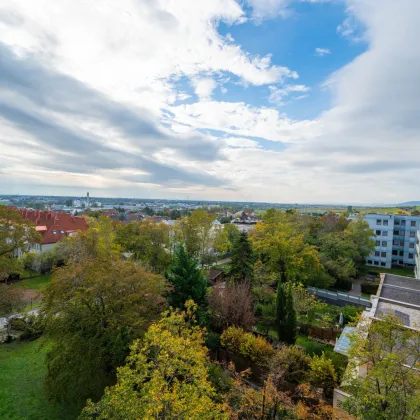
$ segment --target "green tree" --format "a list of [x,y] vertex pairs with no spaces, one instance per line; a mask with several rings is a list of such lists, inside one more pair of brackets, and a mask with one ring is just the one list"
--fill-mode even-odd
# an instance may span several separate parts
[[190,215],[183,218],[180,223],[180,229],[187,252],[192,256],[203,260],[208,253],[208,250],[213,246],[214,232],[212,232],[213,226],[213,222],[216,218],[216,216],[201,209],[195,210]]
[[116,242],[121,245],[122,250],[133,253],[136,260],[140,261],[145,265],[150,267],[154,272],[163,273],[168,267],[171,262],[172,256],[170,250],[170,242],[171,228],[167,225],[163,223],[156,223],[150,220],[142,220],[144,221],[134,222],[121,226],[117,231]]
[[0,281],[4,281],[12,274],[16,274],[21,272],[23,268],[22,261],[16,257],[19,251],[23,253],[27,251],[30,245],[41,242],[41,236],[37,233],[33,224],[22,217],[19,212],[12,208],[6,206],[0,205]]
[[223,405],[215,402],[216,396],[215,390],[209,380],[207,350],[204,345],[203,332],[199,327],[191,326],[189,319],[191,315],[191,301],[187,305],[187,314],[173,313],[164,315],[162,319],[150,327],[142,341],[138,340],[133,343],[127,362],[118,372],[117,385],[107,389],[101,401],[96,404],[90,402],[81,415],[82,419],[168,419],[189,419],[194,420],[209,419],[228,419],[228,415]]
[[297,336],[297,331],[298,329],[296,312],[294,306],[294,301],[292,287],[291,283],[282,287],[286,287],[285,294],[285,307],[284,332],[284,336],[282,340],[288,344],[295,344]]
[[263,256],[267,260],[272,272],[279,273],[282,283],[286,283],[289,280],[299,280],[305,283],[311,276],[319,272],[320,268],[319,256],[315,247],[305,243],[305,235],[298,229],[301,229],[300,224],[291,219],[295,215],[289,215],[279,211],[272,210],[267,212],[263,222],[257,224],[250,237],[254,246],[254,250]]
[[252,281],[254,272],[253,268],[255,260],[254,255],[250,241],[248,240],[248,236],[247,232],[241,232],[239,236],[233,245],[233,248],[231,256],[230,273],[233,279],[243,282],[247,280]]
[[169,268],[165,274],[165,276],[172,286],[172,289],[169,294],[168,299],[170,305],[179,308],[183,308],[186,301],[191,299],[202,308],[206,306],[207,281],[201,271],[198,265],[198,261],[190,255],[182,245],[176,250],[174,263]]
[[279,340],[283,340],[286,334],[286,298],[285,289],[284,285],[280,279],[277,284],[276,307],[276,327]]
[[46,378],[46,389],[49,397],[53,400],[81,404],[88,398],[99,399],[105,387],[115,381],[116,370],[124,361],[128,353],[130,344],[134,339],[141,337],[151,323],[156,320],[165,304],[165,300],[162,296],[166,290],[165,281],[161,276],[147,272],[133,262],[105,257],[85,258],[81,261],[56,269],[50,284],[44,293],[42,312],[46,318],[46,333],[53,343],[52,347],[47,356],[48,374]]
[[401,419],[414,420],[419,418],[420,408],[420,376],[418,371],[420,356],[420,336],[419,332],[404,327],[397,317],[389,315],[381,320],[373,320],[372,323],[366,322],[359,324],[358,328],[351,336],[351,346],[349,352],[349,365],[348,372],[358,372],[360,368],[366,371],[366,375],[350,375],[344,378],[345,388],[351,395],[343,404],[343,408],[352,414],[363,420],[394,420]]
[[359,215],[357,219],[353,220],[347,227],[345,232],[348,239],[352,241],[356,250],[356,254],[354,258],[355,263],[360,265],[365,263],[365,259],[370,253],[374,251],[375,247],[375,242],[373,238],[374,234],[373,230],[370,228],[368,223],[364,219],[363,221],[363,216]]
[[324,394],[327,398],[332,398],[333,394],[334,388],[337,384],[337,377],[334,366],[331,359],[327,358],[323,352],[321,356],[314,355],[312,359],[309,364],[310,366],[310,370],[308,376],[309,381],[317,388],[323,388]]

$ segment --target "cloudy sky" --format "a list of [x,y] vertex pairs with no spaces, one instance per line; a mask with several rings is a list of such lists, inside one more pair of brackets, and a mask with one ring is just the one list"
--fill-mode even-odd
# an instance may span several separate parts
[[420,199],[420,0],[103,0],[0,0],[0,194],[84,195],[86,191],[98,196],[286,202],[389,203]]

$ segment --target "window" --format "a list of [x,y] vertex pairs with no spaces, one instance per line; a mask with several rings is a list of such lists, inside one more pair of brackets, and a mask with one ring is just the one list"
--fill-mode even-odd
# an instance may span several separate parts
[[409,253],[408,256],[409,259],[413,259],[414,258],[414,254],[413,253]]
[[383,222],[379,219],[376,220],[376,225],[381,225],[382,223]]
[[387,242],[386,241],[382,241],[382,247],[387,247]]
[[380,236],[381,235],[381,231],[380,230],[376,230],[375,232],[377,236]]
[[404,241],[402,240],[400,240],[400,246],[404,246]]
[[416,221],[411,221],[411,227],[416,227]]
[[55,236],[57,233],[56,231],[52,231],[52,232]]
[[372,260],[368,260],[367,263],[371,265],[372,264]]
[[395,240],[394,238],[393,243],[393,245],[398,245],[399,244],[399,240]]
[[374,261],[374,265],[379,265],[379,262],[378,261]]
[[375,241],[375,246],[379,247],[380,245],[380,241]]
[[399,220],[395,220],[394,225],[400,225],[400,221]]
[[404,251],[399,251],[399,256],[403,256],[404,255]]
[[385,252],[381,252],[381,257],[386,257],[387,253]]
[[401,230],[400,232],[400,236],[405,236],[405,231]]
[[393,231],[394,235],[399,235],[399,231],[397,230],[395,230]]
[[61,230],[60,233],[63,234],[64,234],[64,230]]
[[382,234],[382,236],[388,236],[388,231],[383,231]]
[[416,236],[416,232],[410,232],[410,238],[414,238]]
[[385,266],[387,264],[385,262],[381,262],[380,264],[381,266]]
[[383,220],[383,224],[384,226],[388,226],[388,220]]
[[379,257],[380,256],[380,252],[379,251],[375,251],[375,256]]
[[405,226],[406,225],[406,221],[404,220],[401,221],[401,226]]
[[397,250],[393,250],[392,253],[392,255],[398,255],[398,251]]
[[414,245],[414,243],[410,243],[409,246],[409,248],[414,248],[415,243]]

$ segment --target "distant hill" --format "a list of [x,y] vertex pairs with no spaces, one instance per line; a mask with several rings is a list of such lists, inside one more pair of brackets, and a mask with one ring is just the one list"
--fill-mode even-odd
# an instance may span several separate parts
[[398,204],[398,206],[420,206],[420,201],[410,201],[406,202]]

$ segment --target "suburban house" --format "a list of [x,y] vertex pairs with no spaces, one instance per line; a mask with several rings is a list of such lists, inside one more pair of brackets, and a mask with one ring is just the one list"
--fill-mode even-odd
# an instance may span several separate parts
[[[382,318],[389,314],[394,315],[401,320],[402,325],[406,328],[420,332],[420,280],[410,277],[400,276],[389,274],[381,274],[381,278],[377,293],[371,296],[372,307],[363,312],[357,326],[353,327],[346,326],[337,341],[334,350],[336,352],[348,356],[347,352],[350,346],[350,341],[349,334],[354,333],[364,336],[369,337],[368,332],[372,322],[381,322]],[[341,404],[349,395],[341,389],[334,389],[334,406],[339,407]],[[357,375],[361,377],[366,375],[369,367],[365,365],[359,365],[356,371],[346,372],[346,375]]]
[[[40,243],[32,245],[30,250],[40,253],[46,252],[54,247],[56,243],[78,231],[86,231],[88,228],[88,223],[84,217],[76,216],[66,213],[58,213],[50,211],[46,211],[22,209],[18,209],[22,217],[34,223],[36,231],[43,237]],[[21,251],[19,251],[19,256],[21,256]]]

